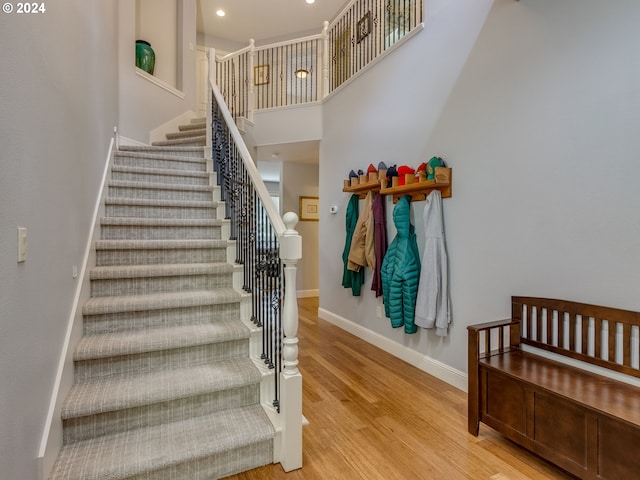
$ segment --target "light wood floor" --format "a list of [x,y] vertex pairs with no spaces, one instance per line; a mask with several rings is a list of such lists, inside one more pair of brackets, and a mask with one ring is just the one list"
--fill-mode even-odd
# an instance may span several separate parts
[[300,328],[299,333],[300,370],[303,376],[303,412],[310,423],[303,431],[304,450],[303,469],[285,474],[279,463],[230,477],[234,480],[306,480],[352,479],[373,480],[413,479],[454,480],[460,479],[487,480],[567,479],[571,477],[505,439],[485,426],[481,426],[480,435],[476,438],[467,433],[466,394],[398,359],[317,317],[318,298],[299,299]]

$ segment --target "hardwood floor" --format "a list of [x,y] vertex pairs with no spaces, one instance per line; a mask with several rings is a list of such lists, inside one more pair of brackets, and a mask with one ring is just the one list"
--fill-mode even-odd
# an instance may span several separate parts
[[299,299],[300,328],[299,333],[300,369],[303,376],[303,411],[310,423],[303,431],[304,451],[302,470],[285,473],[278,463],[227,478],[234,480],[304,480],[351,479],[373,480],[412,479],[455,480],[459,479],[486,480],[565,479],[573,478],[505,439],[485,426],[481,426],[480,434],[477,438],[467,433],[466,394],[317,317],[318,298]]

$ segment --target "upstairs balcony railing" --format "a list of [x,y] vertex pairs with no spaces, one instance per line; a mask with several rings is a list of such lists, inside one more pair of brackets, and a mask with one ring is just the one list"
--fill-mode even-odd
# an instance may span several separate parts
[[245,117],[252,121],[255,110],[304,104],[321,101],[378,59],[423,28],[423,0],[352,0],[332,23],[326,22],[320,34],[270,45],[256,47],[253,40],[243,49],[216,59],[216,83],[234,119]]

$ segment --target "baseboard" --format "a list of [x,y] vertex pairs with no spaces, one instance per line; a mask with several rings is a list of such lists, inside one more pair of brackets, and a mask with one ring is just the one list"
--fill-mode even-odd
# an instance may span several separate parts
[[48,413],[37,459],[38,465],[38,479],[43,480],[47,479],[57,456],[63,445],[61,411],[62,405],[73,383],[73,351],[82,334],[82,306],[90,295],[90,284],[88,270],[95,265],[95,257],[94,242],[99,236],[100,230],[99,219],[104,213],[104,198],[107,192],[106,184],[110,172],[116,141],[112,139],[109,148],[91,222],[91,229],[88,234],[84,255],[78,277],[78,283],[74,297],[61,354],[59,360],[54,386],[50,400]]
[[118,135],[118,145],[120,146],[124,145],[125,146],[148,146],[148,144],[120,135]]
[[338,315],[319,307],[318,312],[318,317],[331,323],[379,348],[392,355],[449,384],[462,391],[466,392],[468,387],[468,377],[465,373],[451,367],[441,362],[409,348]]
[[319,295],[319,289],[312,289],[308,290],[297,290],[296,294],[297,298],[301,298],[318,297]]

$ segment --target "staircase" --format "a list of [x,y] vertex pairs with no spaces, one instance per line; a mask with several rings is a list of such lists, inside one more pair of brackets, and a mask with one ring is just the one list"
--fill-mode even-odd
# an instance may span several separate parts
[[50,480],[145,479],[217,479],[273,462],[274,429],[260,404],[260,384],[262,376],[249,356],[249,331],[240,318],[240,294],[233,287],[233,266],[226,262],[227,241],[222,238],[222,220],[217,217],[217,187],[213,186],[204,157],[205,132],[203,120],[197,120],[181,127],[180,131],[149,147],[123,147],[115,154],[101,228],[101,239],[96,244],[96,267],[90,271],[91,297],[83,308],[84,321],[83,336],[74,353],[75,381],[62,409],[64,445],[49,476]]

